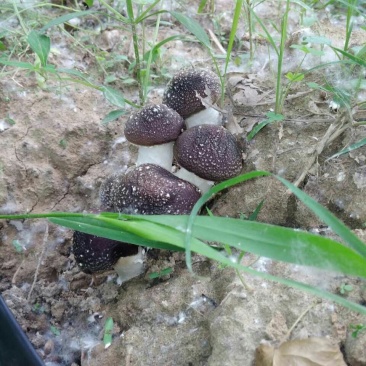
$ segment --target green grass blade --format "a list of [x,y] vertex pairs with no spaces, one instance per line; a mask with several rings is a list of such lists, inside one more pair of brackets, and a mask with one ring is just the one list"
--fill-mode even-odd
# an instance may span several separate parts
[[337,153],[328,158],[327,161],[331,159],[335,158],[350,152],[366,145],[366,138],[364,138],[356,143],[351,145],[348,147],[341,150]]
[[[192,250],[197,253],[211,259],[239,270],[241,270],[250,274],[259,276],[267,280],[272,280],[293,287],[338,303],[360,313],[366,314],[366,308],[360,305],[347,300],[344,298],[306,284],[299,282],[270,275],[266,273],[257,271],[234,262],[229,258],[208,245],[199,240],[192,238]],[[168,232],[169,240],[173,240],[175,244],[180,246],[183,249],[185,245],[184,236],[183,232],[179,233],[179,231],[173,227],[169,227],[165,225],[157,225],[154,231],[165,237]],[[149,216],[142,216],[136,217],[126,215],[138,225],[152,218]],[[170,216],[170,218],[179,217],[177,216]],[[174,237],[170,235],[174,232]]]
[[258,216],[262,208],[265,201],[265,199],[264,199],[260,201],[260,202],[257,206],[255,210],[249,215],[248,220],[251,221],[257,221]]
[[165,11],[151,12],[151,10],[162,0],[156,0],[146,8],[145,9],[135,20],[136,24],[140,23],[144,20],[150,17],[155,16],[163,13],[167,11]]
[[284,118],[285,117],[281,114],[278,114],[271,111],[266,113],[267,118],[259,123],[260,124],[257,124],[247,136],[247,140],[250,141],[252,140],[259,131],[269,124],[276,122],[282,121]]
[[125,107],[125,100],[121,92],[111,87],[107,86],[103,86],[101,87],[105,97],[110,103],[122,109]]
[[[93,226],[99,226],[104,229],[108,228],[120,236],[118,240],[123,239],[123,229],[127,230],[131,233],[141,236],[145,239],[155,239],[164,238],[164,241],[183,250],[185,247],[185,236],[184,229],[178,229],[164,225],[156,224],[152,222],[146,222],[154,217],[150,216],[138,216],[131,218],[131,216],[107,213],[99,215],[67,214],[68,213],[51,213],[49,214],[2,215],[0,215],[0,219],[41,218],[55,218],[64,219],[65,222],[59,221],[59,223],[68,227],[72,224],[76,223],[71,221],[78,219],[79,223],[77,227],[78,230],[84,229],[82,219],[92,219],[97,221],[89,223],[89,230]],[[362,314],[366,314],[366,308],[358,304],[351,302],[344,298],[313,287],[303,283],[273,276],[266,273],[256,271],[240,264],[236,263],[213,248],[195,238],[192,238],[192,250],[197,253],[239,270],[245,271],[250,274],[259,276],[267,280],[272,280],[293,287],[338,303]],[[126,221],[117,220],[119,216],[130,218]],[[263,173],[270,174],[266,172],[258,172]],[[169,217],[174,218],[174,216]]]
[[45,25],[38,32],[43,33],[50,28],[54,26],[62,24],[72,19],[79,17],[83,17],[87,15],[89,15],[97,12],[94,10],[87,10],[85,11],[77,11],[63,15],[54,19],[53,19]]
[[366,67],[366,61],[361,58],[357,57],[358,56],[352,55],[352,54],[341,49],[334,47],[330,47],[334,50],[340,53],[344,56],[351,60],[355,63],[361,66]]
[[52,213],[32,214],[4,214],[0,215],[0,219],[9,220],[31,219],[36,219],[47,218],[45,219],[57,217],[62,218],[79,217],[83,217],[84,215],[80,213],[55,212],[50,212]]
[[[139,245],[153,248],[169,250],[180,251],[183,249],[175,245],[158,241],[150,240],[146,239],[122,229],[120,226],[121,221],[117,219],[109,223],[109,225],[102,221],[95,218],[86,217],[74,218],[49,218],[50,221],[56,224],[67,227],[71,229],[76,230],[103,237],[131,244]],[[141,228],[145,228],[143,224]]]
[[112,336],[114,324],[113,323],[113,319],[112,317],[108,317],[106,320],[104,328],[104,332],[103,341],[105,348],[105,349],[109,347],[112,343]]
[[190,249],[192,232],[192,228],[194,221],[198,214],[202,206],[215,194],[225,189],[242,182],[258,177],[267,176],[272,174],[264,171],[253,171],[230,179],[220,183],[213,187],[200,198],[196,203],[192,210],[187,222],[186,231],[185,245],[186,251],[186,263],[189,270],[192,271],[192,263]]
[[126,114],[126,111],[123,109],[117,109],[119,110],[114,110],[110,112],[103,118],[102,123],[102,124],[106,124],[105,125],[117,119],[121,116]]
[[271,44],[277,55],[278,57],[279,55],[279,49],[276,44],[274,40],[266,27],[263,22],[256,14],[253,9],[250,8],[250,11],[255,18],[257,22],[258,22],[265,33],[268,41]]
[[35,66],[33,64],[26,62],[9,61],[4,59],[0,59],[0,64],[2,64],[8,66],[17,67],[22,69],[33,70],[35,69]]
[[287,187],[308,207],[326,224],[338,235],[352,248],[360,254],[366,259],[366,245],[345,225],[324,207],[298,188],[283,178],[278,176],[274,176]]
[[[172,41],[179,39],[181,40],[185,39],[185,37],[181,35],[173,35],[155,44],[153,48],[145,53],[143,57],[144,61],[148,61],[151,52],[153,55],[157,52],[157,50],[165,44]],[[154,57],[153,59],[154,62]],[[153,57],[155,56],[151,56]]]
[[[295,264],[310,266],[322,269],[337,271],[347,274],[366,278],[366,259],[351,249],[331,239],[303,231],[252,221],[221,217],[207,216],[197,216],[192,228],[192,236],[199,239],[227,244],[240,250],[277,260]],[[144,219],[177,228],[185,234],[185,226],[188,216],[149,216]]]
[[360,313],[366,315],[366,307],[363,306],[348,300],[345,298],[338,295],[333,294],[323,290],[300,282],[271,275],[264,272],[257,271],[247,267],[237,264],[233,263],[230,259],[223,257],[220,260],[220,262],[234,268],[255,276],[258,276],[266,280],[275,281],[282,284],[286,285],[323,298],[337,303],[352,310]]
[[303,1],[297,0],[291,0],[291,2],[297,4],[302,7],[306,10],[311,11],[313,11],[313,9],[305,3]]
[[285,94],[283,90],[282,77],[282,71],[283,61],[285,50],[287,37],[288,19],[289,8],[290,4],[290,0],[286,0],[286,6],[285,11],[283,17],[281,21],[281,35],[277,65],[276,91],[275,111],[273,111],[277,114],[282,114],[282,106],[284,102],[284,98],[286,97],[286,92]]
[[202,43],[203,45],[209,49],[211,49],[211,46],[209,38],[206,32],[202,27],[196,20],[178,12],[173,11],[171,12],[170,12],[172,16],[178,20],[182,25],[196,37],[198,41]]
[[237,30],[242,7],[243,5],[243,0],[236,0],[236,4],[234,12],[234,14],[229,40],[227,51],[226,58],[224,73],[225,74],[226,74],[228,66],[231,56],[231,54],[234,42]]
[[201,0],[199,4],[199,6],[197,12],[198,14],[202,13],[206,5],[208,0]]
[[50,39],[48,36],[41,34],[35,31],[32,31],[28,34],[27,41],[32,50],[36,53],[40,60],[43,67],[47,66],[47,61],[51,46]]
[[57,68],[59,69],[56,69],[58,72],[63,73],[77,77],[89,83],[91,83],[88,78],[87,75],[77,70],[73,69]]

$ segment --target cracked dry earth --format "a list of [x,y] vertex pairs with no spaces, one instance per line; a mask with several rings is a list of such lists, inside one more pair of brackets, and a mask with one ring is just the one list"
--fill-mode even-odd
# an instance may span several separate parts
[[[79,271],[71,252],[71,231],[42,220],[0,221],[0,291],[23,329],[48,366],[75,365],[87,366],[108,365],[197,365],[218,366],[253,365],[256,347],[264,340],[276,345],[285,339],[328,337],[344,355],[345,363],[352,366],[366,365],[366,331],[353,339],[349,324],[366,324],[366,318],[334,304],[280,284],[245,276],[249,289],[243,287],[234,271],[198,256],[194,257],[195,277],[188,273],[182,254],[149,250],[145,274],[118,287],[112,272],[99,276],[96,284],[90,286],[91,277]],[[124,139],[123,130],[127,115],[106,126],[100,122],[111,109],[99,92],[71,85],[67,88],[43,91],[33,84],[33,78],[17,76],[22,88],[6,77],[0,81],[0,213],[48,212],[52,210],[78,212],[96,209],[100,184],[111,173],[125,170],[135,162],[137,150]],[[249,74],[230,72],[228,78],[226,108],[230,124],[235,119],[239,126],[236,130],[239,143],[246,146],[244,171],[267,170],[298,184],[302,189],[331,210],[365,240],[366,205],[364,191],[366,184],[366,147],[336,159],[326,160],[342,148],[366,137],[366,127],[351,125],[358,116],[329,112],[327,96],[313,91],[295,90],[291,92],[285,105],[286,120],[281,124],[268,125],[248,144],[243,143],[245,136],[272,106],[273,84],[267,73]],[[233,187],[214,199],[210,204],[213,214],[234,217],[250,214],[264,198],[264,203],[258,221],[305,229],[331,236],[331,232],[278,182],[270,178],[262,178]],[[342,284],[350,284],[354,289],[345,296],[361,304],[366,304],[366,286],[361,280],[259,258],[252,267],[258,270],[301,281],[338,293]],[[108,316],[114,319],[113,344],[105,350],[102,341],[104,323]],[[171,267],[173,272],[157,280],[150,280],[148,274]],[[205,56],[195,43],[188,52],[204,64]],[[163,88],[157,88],[150,102],[160,102]],[[248,254],[243,260],[244,265],[252,263],[256,258]],[[306,310],[304,315],[292,330],[291,326]],[[9,123],[8,115],[16,124]],[[184,52],[173,47],[171,51]]]

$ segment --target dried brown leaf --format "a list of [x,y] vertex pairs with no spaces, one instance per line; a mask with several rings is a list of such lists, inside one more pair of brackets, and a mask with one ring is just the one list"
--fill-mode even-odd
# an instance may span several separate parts
[[[260,345],[257,350],[255,366],[326,366],[347,366],[339,349],[340,348],[327,338],[320,338],[315,337],[306,339],[284,342],[277,350],[267,345]],[[273,356],[271,362],[269,360],[272,351]]]
[[274,347],[273,347],[268,344],[262,344],[256,349],[255,360],[255,366],[272,366],[273,364],[273,359],[275,350]]

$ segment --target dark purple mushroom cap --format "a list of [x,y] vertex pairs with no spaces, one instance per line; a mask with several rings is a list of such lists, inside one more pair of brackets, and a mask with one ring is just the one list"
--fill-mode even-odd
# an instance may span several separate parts
[[204,179],[212,181],[221,181],[235,176],[239,174],[242,168],[242,155],[240,149],[234,136],[228,131],[224,127],[211,125],[200,125],[189,129],[181,134],[174,145],[174,155],[180,165],[189,171]]
[[132,114],[127,121],[124,132],[125,136],[128,141],[137,145],[150,146],[166,143],[176,140],[176,139],[185,127],[185,123],[182,117],[177,112],[163,104],[158,104],[156,105],[149,105]]
[[200,98],[197,97],[197,93],[204,98],[208,96],[207,90],[211,97],[211,103],[214,104],[219,99],[221,92],[220,80],[216,74],[208,70],[202,69],[183,69],[175,75],[173,77],[168,84],[163,97],[163,103],[179,113],[184,118],[186,118],[193,114],[205,109],[205,107],[202,103]]
[[114,175],[110,176],[102,182],[99,193],[99,197],[101,202],[101,211],[109,211],[112,206],[113,206],[112,197],[113,184],[114,176],[112,176]]
[[[118,175],[108,179],[112,185],[112,189],[104,191],[104,185],[102,185],[100,195],[103,203],[110,203],[110,208],[116,212],[144,214],[188,214],[201,195],[200,191],[197,187],[190,183],[177,177],[160,166],[152,164],[143,164],[127,172],[126,174]],[[108,183],[107,187],[111,187]]]
[[120,257],[126,257],[138,254],[138,246],[92,235],[77,231],[74,231],[73,238],[73,252],[76,262],[83,272],[90,274],[97,272],[111,269],[117,262]]

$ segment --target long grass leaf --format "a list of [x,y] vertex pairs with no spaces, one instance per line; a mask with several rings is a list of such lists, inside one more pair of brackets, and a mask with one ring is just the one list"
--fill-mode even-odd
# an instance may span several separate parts
[[211,46],[209,38],[206,32],[202,27],[196,20],[178,12],[173,11],[169,13],[171,13],[173,17],[177,19],[182,25],[196,37],[198,41],[202,43],[203,45],[209,49],[211,49]]
[[341,150],[337,153],[328,158],[327,161],[345,154],[357,149],[366,145],[366,138],[364,138],[356,143],[351,145],[348,147]]
[[[234,262],[229,258],[208,245],[199,240],[192,238],[192,250],[197,253],[211,259],[234,268],[263,278],[267,280],[277,281],[278,282],[327,299],[338,303],[360,313],[366,314],[366,309],[365,307],[347,300],[342,297],[333,294],[303,283],[270,275],[266,273],[257,271],[242,265]],[[165,237],[169,237],[168,241],[171,240],[183,249],[184,247],[184,234],[179,232],[179,230],[173,227],[168,227],[165,225],[158,225],[157,223],[155,229],[151,230],[153,226],[149,225],[151,232],[159,233]],[[141,216],[138,220],[133,219],[130,223],[134,222],[139,227],[149,219],[149,216],[145,217]]]
[[250,8],[250,11],[255,18],[257,22],[258,22],[265,33],[268,41],[271,44],[277,55],[278,57],[279,55],[279,49],[276,44],[270,33],[267,28],[264,24],[260,17],[257,16],[253,9]]
[[199,212],[202,206],[215,194],[221,191],[239,183],[258,177],[267,176],[272,174],[264,171],[253,171],[230,179],[220,183],[213,187],[200,198],[196,203],[192,210],[187,222],[185,243],[186,253],[186,263],[189,270],[192,271],[192,265],[190,249],[190,242],[192,234],[192,229],[193,223]]
[[[105,221],[95,218],[85,217],[77,218],[50,218],[49,220],[54,223],[75,230],[85,232],[89,234],[95,235],[131,244],[139,245],[153,248],[169,250],[179,251],[184,250],[178,246],[153,240],[147,239],[127,231],[121,229],[121,220],[113,219],[115,223],[106,224]],[[149,225],[141,225],[141,229],[147,226]]]
[[27,62],[9,61],[4,59],[0,59],[0,64],[2,64],[8,66],[16,67],[29,70],[34,70],[35,68],[36,67],[32,64]]
[[161,0],[156,0],[146,8],[144,10],[135,20],[137,25],[139,23],[148,18],[167,11],[150,12]]
[[183,40],[185,37],[181,35],[173,35],[155,44],[153,48],[146,52],[143,57],[144,61],[146,61],[149,59],[151,52],[153,56],[154,55],[160,47],[167,43],[178,39]]
[[[192,237],[192,249],[197,253],[239,270],[245,271],[250,274],[259,276],[267,280],[272,280],[290,286],[294,287],[312,294],[338,303],[362,314],[366,314],[366,308],[341,297],[303,283],[270,275],[266,273],[256,271],[233,261],[208,245]],[[116,217],[116,214],[110,214],[98,215],[86,215],[96,220],[95,226],[99,226],[102,228],[127,228],[133,233],[144,234],[144,230],[148,229],[147,234],[143,237],[157,238],[157,235],[162,235],[166,242],[184,249],[185,247],[185,234],[175,228],[149,222],[148,225],[140,225],[150,217],[136,217],[134,221],[123,221],[111,217]],[[79,214],[54,213],[48,214],[7,215],[0,215],[0,218],[37,218],[55,217],[64,218],[68,228],[69,226],[68,217],[73,219],[85,217],[85,215]],[[119,231],[120,235],[123,235],[120,229]],[[82,229],[79,225],[77,229]],[[108,219],[107,221],[102,219]]]
[[234,15],[232,23],[231,30],[229,37],[229,41],[226,55],[225,68],[224,74],[226,74],[228,66],[231,56],[231,54],[237,30],[240,16],[242,7],[243,5],[243,0],[236,0],[236,4],[234,12]]
[[344,56],[351,60],[355,63],[361,66],[366,67],[366,61],[352,54],[341,49],[334,47],[330,47],[334,50],[340,53]]
[[274,176],[288,188],[308,207],[326,224],[338,235],[352,248],[360,254],[366,259],[366,245],[344,224],[325,208],[305,193],[295,186],[283,178],[278,176]]
[[[252,221],[221,217],[199,216],[195,220],[192,229],[192,236],[199,239],[227,244],[240,250],[277,260],[295,264],[310,266],[322,269],[337,271],[347,274],[366,278],[366,259],[351,249],[331,239],[303,231]],[[141,218],[177,228],[184,233],[188,216],[149,216]]]
[[43,33],[50,28],[54,26],[62,24],[72,19],[77,18],[83,17],[97,12],[94,10],[87,10],[85,11],[77,11],[69,13],[53,19],[45,25],[38,32]]

